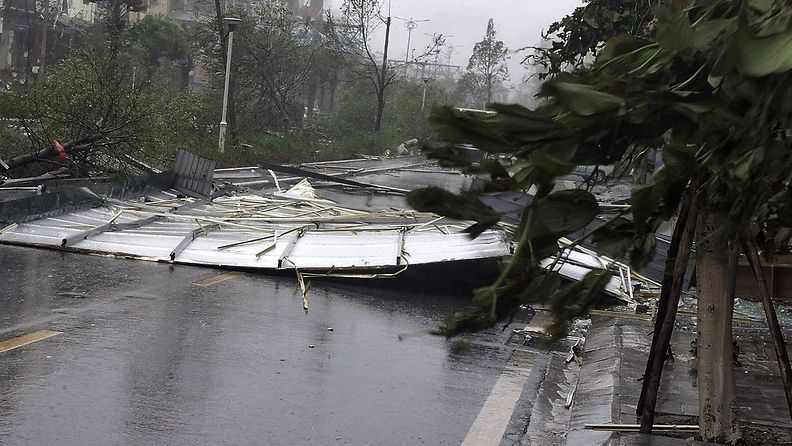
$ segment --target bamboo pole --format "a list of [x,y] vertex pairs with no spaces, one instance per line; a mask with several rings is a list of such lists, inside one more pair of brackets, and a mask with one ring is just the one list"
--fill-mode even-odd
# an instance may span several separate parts
[[[637,424],[584,424],[585,429],[600,431],[631,432],[638,432],[641,426]],[[684,432],[689,433],[696,432],[700,429],[698,425],[657,425],[653,428],[659,432]]]
[[757,248],[753,240],[747,239],[744,242],[744,248],[749,263],[753,271],[755,277],[759,285],[764,310],[773,341],[782,380],[789,410],[792,418],[792,371],[789,358],[774,306],[771,297],[764,274],[762,270]]
[[697,181],[691,184],[680,207],[680,215],[673,236],[666,265],[652,344],[644,376],[641,394],[638,404],[637,411],[640,418],[641,433],[650,434],[653,429],[655,410],[662,371],[674,327],[682,286],[690,255],[693,240],[695,233],[698,210],[696,197]]

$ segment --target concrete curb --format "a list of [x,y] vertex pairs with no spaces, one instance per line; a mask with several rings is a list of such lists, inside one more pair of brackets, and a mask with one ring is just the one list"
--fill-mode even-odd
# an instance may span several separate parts
[[583,359],[573,405],[567,442],[567,446],[588,446],[610,444],[614,433],[593,431],[584,428],[584,424],[609,424],[618,422],[618,390],[621,361],[619,352],[621,345],[621,328],[617,321],[613,321],[603,324],[601,320],[593,321],[587,335]]

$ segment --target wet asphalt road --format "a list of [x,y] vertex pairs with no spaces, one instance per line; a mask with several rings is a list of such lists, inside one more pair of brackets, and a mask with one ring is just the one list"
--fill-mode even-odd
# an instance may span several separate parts
[[0,353],[0,445],[372,445],[459,445],[465,438],[512,351],[504,345],[507,334],[496,330],[453,342],[433,336],[414,336],[399,342],[398,334],[415,333],[436,327],[445,315],[466,305],[469,297],[454,293],[389,291],[386,285],[312,282],[309,312],[304,312],[294,277],[247,274],[208,286],[197,286],[192,282],[216,276],[223,271],[4,246],[0,246],[0,272],[4,280],[0,294],[0,341],[46,329],[63,333],[16,349]]

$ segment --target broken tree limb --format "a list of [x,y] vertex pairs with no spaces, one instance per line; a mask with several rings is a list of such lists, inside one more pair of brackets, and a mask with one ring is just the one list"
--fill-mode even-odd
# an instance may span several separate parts
[[790,413],[792,417],[792,371],[789,358],[774,306],[761,265],[757,248],[753,240],[747,239],[744,242],[744,251],[758,283],[764,310],[773,341],[779,368]]
[[284,166],[264,161],[261,161],[258,166],[265,170],[271,170],[283,173],[326,181],[355,187],[379,189],[403,194],[410,191],[404,189],[361,182],[324,174],[289,166]]
[[696,196],[698,187],[698,181],[693,181],[690,186],[680,207],[679,219],[675,228],[672,240],[672,245],[676,242],[675,246],[669,248],[669,255],[667,259],[652,346],[645,373],[641,395],[637,410],[640,416],[641,433],[652,433],[657,398],[663,367],[673,331],[685,273],[687,268],[693,241],[695,234],[698,211]]
[[[22,155],[5,160],[0,164],[8,171],[18,168],[37,161],[50,159],[59,156],[60,152],[53,143],[46,148],[33,153]],[[99,133],[88,136],[80,137],[72,141],[66,143],[62,145],[63,152],[68,155],[72,155],[90,150],[94,147],[94,143],[106,136],[104,133]]]

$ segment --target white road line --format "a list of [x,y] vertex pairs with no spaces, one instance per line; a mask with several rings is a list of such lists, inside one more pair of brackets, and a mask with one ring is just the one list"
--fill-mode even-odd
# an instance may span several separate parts
[[[498,446],[505,432],[530,373],[533,355],[518,350],[513,353],[506,366],[494,386],[485,403],[463,442],[461,446]],[[531,360],[527,361],[522,358],[527,355]]]

